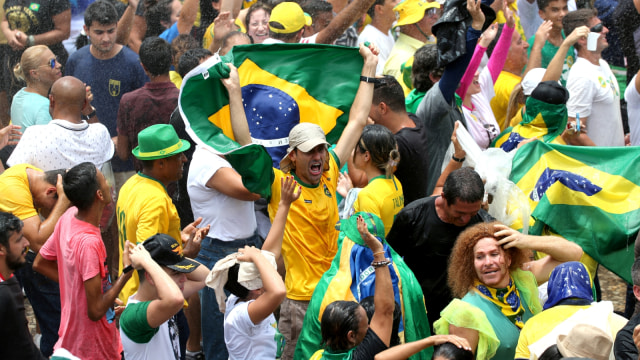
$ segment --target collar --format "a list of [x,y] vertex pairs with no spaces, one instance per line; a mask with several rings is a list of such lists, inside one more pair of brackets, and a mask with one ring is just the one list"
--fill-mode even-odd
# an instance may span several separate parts
[[156,179],[150,176],[145,174],[141,171],[137,173],[139,174],[138,175],[144,178],[149,179],[156,182],[161,185],[164,190],[168,193],[167,189],[166,188],[163,183]]
[[[5,281],[6,280],[2,275],[1,273],[0,275],[0,283]],[[12,272],[11,275],[10,274],[9,279],[13,277],[14,275]]]
[[159,82],[149,82],[145,83],[144,87],[148,89],[154,89],[173,88],[171,87],[176,88],[175,84],[173,82],[169,81],[161,81]]
[[84,120],[81,121],[81,123],[74,123],[67,120],[61,119],[54,119],[50,121],[50,124],[56,125],[68,130],[75,131],[81,131],[85,130],[89,128],[89,124]]

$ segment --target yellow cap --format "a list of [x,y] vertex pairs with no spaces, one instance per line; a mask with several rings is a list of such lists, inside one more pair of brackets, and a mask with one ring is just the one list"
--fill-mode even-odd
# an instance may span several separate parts
[[429,2],[424,0],[404,0],[395,6],[393,10],[396,12],[397,22],[395,26],[400,26],[417,23],[423,18],[427,9],[434,8],[440,8],[440,4],[436,1]]
[[[269,29],[275,33],[289,34],[301,30],[305,25],[310,26],[312,22],[311,17],[307,17],[300,6],[294,2],[282,2],[274,7],[272,10],[269,21]],[[281,25],[282,29],[273,26],[275,23]]]

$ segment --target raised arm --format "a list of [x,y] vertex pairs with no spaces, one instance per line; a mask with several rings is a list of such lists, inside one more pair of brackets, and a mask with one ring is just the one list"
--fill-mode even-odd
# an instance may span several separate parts
[[526,68],[525,74],[529,71],[534,68],[538,68],[542,67],[542,56],[541,51],[545,44],[547,40],[550,31],[552,27],[552,21],[546,20],[539,26],[534,36],[534,41],[531,47],[528,48],[529,54],[528,52],[529,59],[527,63]]
[[581,38],[586,38],[589,32],[589,28],[586,26],[581,26],[574,29],[570,35],[565,38],[552,59],[549,64],[541,81],[556,81],[560,80],[564,63],[567,53],[573,44],[574,44]]
[[504,13],[506,18],[506,22],[504,26],[500,37],[498,40],[487,65],[491,75],[494,85],[503,68],[506,61],[511,43],[512,36],[515,29],[515,21],[513,13],[509,7],[505,5],[504,8]]
[[242,104],[242,97],[237,68],[233,64],[228,63],[230,70],[229,78],[225,79],[221,79],[221,81],[227,90],[229,95],[230,119],[235,140],[237,142],[243,146],[253,143],[252,142],[246,116]]
[[375,0],[354,0],[335,16],[333,20],[322,30],[318,34],[316,38],[316,43],[321,44],[333,44],[334,41],[343,34],[348,27],[355,23],[358,18],[365,14],[368,9],[372,6]]
[[123,45],[127,45],[129,42],[131,30],[132,30],[135,16],[135,13],[139,3],[139,0],[128,0],[127,8],[119,20],[117,24],[117,31],[116,42]]
[[480,7],[481,0],[471,0],[467,2],[467,9],[472,17],[472,25],[467,29],[466,36],[466,53],[455,60],[446,66],[438,85],[446,101],[449,103],[453,100],[455,91],[468,65],[473,53],[485,19]]
[[539,251],[549,255],[541,259],[524,263],[521,269],[530,271],[535,275],[538,285],[547,281],[552,270],[558,265],[564,262],[571,261],[579,261],[583,253],[582,248],[576,244],[560,237],[552,236],[543,236],[525,235],[504,225],[499,224],[494,226],[497,231],[494,236],[505,237],[497,243],[507,249],[511,247]]
[[184,0],[183,6],[180,12],[177,24],[177,27],[179,34],[188,34],[191,30],[196,20],[197,15],[199,8],[199,0]]
[[[456,170],[461,168],[463,164],[466,153],[459,143],[456,132],[460,125],[460,121],[456,121],[454,125],[454,130],[451,137],[451,141],[454,147],[454,153],[452,157],[449,161],[447,165],[440,176],[433,191],[432,196],[437,196],[441,195],[443,188],[445,182],[450,173]],[[462,161],[457,161],[452,158],[460,159],[464,160]]]
[[435,335],[420,340],[403,344],[397,345],[377,354],[374,359],[377,360],[388,360],[407,359],[413,355],[427,348],[443,344],[449,342],[455,345],[459,348],[462,348],[471,351],[471,349],[466,339],[455,335]]
[[462,99],[464,99],[469,86],[472,82],[476,72],[489,45],[492,42],[496,35],[498,27],[497,23],[494,23],[483,33],[479,40],[472,57],[462,78],[459,86],[456,92]]
[[[334,152],[340,161],[341,166],[346,163],[360,136],[368,118],[373,96],[374,84],[370,82],[361,81],[353,103],[351,107],[348,122],[334,149]],[[378,60],[378,51],[374,44],[370,44],[367,48],[364,44],[360,44],[360,53],[364,59],[364,64],[361,72],[361,76],[370,77],[375,77],[375,73]]]
[[239,249],[240,254],[237,259],[240,261],[252,261],[258,269],[263,285],[263,293],[254,301],[249,304],[247,310],[252,323],[257,325],[273,313],[284,299],[286,294],[286,290],[282,278],[277,271],[265,257],[260,250],[254,247],[247,246],[243,249]]
[[393,293],[393,288],[389,269],[389,265],[385,256],[383,244],[369,232],[366,223],[362,216],[358,216],[357,223],[358,230],[362,238],[373,254],[373,261],[372,265],[375,269],[374,305],[375,309],[369,327],[388,347],[390,343],[395,305]]
[[293,176],[288,176],[285,178],[281,178],[281,196],[277,211],[271,227],[263,245],[261,249],[272,252],[277,260],[280,257],[285,226],[291,203],[297,200],[301,193],[301,186],[294,180]]
[[184,306],[184,297],[177,284],[162,267],[155,262],[141,243],[129,249],[131,262],[136,270],[144,269],[146,274],[150,277],[155,286],[157,294],[157,299],[151,301],[147,309],[147,322],[151,328],[157,328],[177,313]]

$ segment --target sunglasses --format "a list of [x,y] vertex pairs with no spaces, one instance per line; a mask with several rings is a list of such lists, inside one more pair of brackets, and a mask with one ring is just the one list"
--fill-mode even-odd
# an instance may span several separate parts
[[49,59],[48,64],[42,65],[40,66],[48,66],[52,69],[55,69],[57,63],[59,63],[59,61],[55,58],[54,58],[50,60]]
[[603,24],[601,23],[599,23],[595,25],[590,29],[590,32],[593,32],[598,33],[602,32],[603,28]]

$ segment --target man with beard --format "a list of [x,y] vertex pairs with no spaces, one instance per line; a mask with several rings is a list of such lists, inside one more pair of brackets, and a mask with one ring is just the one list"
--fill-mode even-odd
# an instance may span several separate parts
[[29,331],[25,311],[23,296],[19,283],[13,275],[14,271],[24,264],[29,242],[22,232],[23,222],[11,213],[0,212],[0,321],[3,325],[0,329],[0,359],[45,359],[34,343]]

